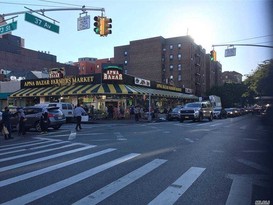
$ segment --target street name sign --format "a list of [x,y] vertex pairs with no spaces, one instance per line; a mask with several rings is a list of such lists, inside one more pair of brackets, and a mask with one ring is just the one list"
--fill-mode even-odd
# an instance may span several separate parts
[[237,56],[236,55],[236,48],[229,48],[225,50],[225,57]]
[[8,33],[12,31],[17,29],[17,21],[11,23],[1,26],[0,27],[0,35],[2,35],[6,33]]
[[77,23],[77,29],[78,31],[86,29],[89,29],[90,27],[90,17],[91,16],[87,15],[83,17],[79,17]]
[[44,20],[33,15],[29,13],[25,13],[25,21],[29,22],[36,25],[48,30],[53,31],[51,32],[59,33],[59,26]]

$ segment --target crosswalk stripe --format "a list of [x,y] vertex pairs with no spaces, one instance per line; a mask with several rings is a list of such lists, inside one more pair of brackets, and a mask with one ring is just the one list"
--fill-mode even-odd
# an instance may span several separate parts
[[0,157],[2,155],[6,155],[15,153],[24,151],[28,150],[32,150],[46,148],[46,147],[62,144],[67,143],[69,142],[61,141],[59,142],[53,143],[41,146],[36,146],[32,148],[28,148],[16,150],[8,152],[0,153]]
[[92,145],[88,146],[80,148],[67,151],[59,153],[44,157],[28,161],[11,165],[5,167],[1,167],[0,169],[0,173],[1,172],[17,168],[32,164],[39,162],[40,162],[55,158],[62,156],[63,156],[74,153],[85,150],[96,147],[96,145]]
[[85,197],[78,201],[73,204],[76,205],[80,205],[91,204],[93,205],[99,203],[108,197],[112,195],[128,185],[132,183],[141,177],[152,171],[167,161],[168,160],[156,159],[124,176],[115,181],[108,185]]
[[78,182],[110,168],[117,165],[134,158],[140,155],[141,154],[136,153],[132,153],[127,155],[111,161],[96,167],[83,172],[79,174],[73,176],[66,179],[50,185],[48,186],[35,191],[22,196],[6,202],[2,204],[4,205],[9,205],[26,204],[34,201],[45,196],[55,192]]
[[67,145],[55,148],[42,150],[41,151],[33,152],[25,154],[23,154],[16,156],[9,157],[2,159],[0,159],[0,162],[2,162],[16,159],[25,157],[30,156],[32,156],[36,154],[39,154],[52,151],[65,148],[73,146],[75,146],[74,144],[70,144],[68,145]]
[[202,173],[205,169],[206,168],[192,167],[191,168],[175,181],[175,182],[162,192],[154,199],[148,204],[150,205],[170,205],[175,203],[187,190]]
[[81,157],[71,160],[58,164],[38,170],[18,176],[4,180],[0,181],[0,187],[1,187],[14,183],[31,178],[48,172],[53,171],[57,169],[63,168],[70,165],[89,159],[105,154],[113,151],[117,149],[109,148],[95,153],[94,153]]
[[26,144],[17,146],[13,146],[6,148],[0,150],[1,152],[4,151],[12,150],[24,147],[27,147],[35,145],[43,144],[50,143],[49,141],[42,141],[38,142],[30,142]]

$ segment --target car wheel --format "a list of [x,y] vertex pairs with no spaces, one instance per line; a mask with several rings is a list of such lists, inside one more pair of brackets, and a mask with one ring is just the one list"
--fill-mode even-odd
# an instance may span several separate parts
[[53,126],[54,131],[55,130],[57,130],[62,126],[60,125],[55,125],[57,126]]
[[181,124],[182,122],[183,124],[184,119],[179,118],[181,119],[179,120]]
[[41,132],[42,129],[41,128],[40,121],[38,121],[35,123],[35,127],[36,131]]

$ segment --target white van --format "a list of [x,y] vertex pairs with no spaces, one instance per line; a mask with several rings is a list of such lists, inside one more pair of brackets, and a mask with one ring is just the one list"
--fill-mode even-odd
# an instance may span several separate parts
[[66,118],[66,121],[69,122],[73,121],[74,115],[74,108],[73,104],[69,103],[61,102],[43,102],[45,103],[36,104],[39,105],[44,105],[48,107],[59,107],[59,108],[64,114]]

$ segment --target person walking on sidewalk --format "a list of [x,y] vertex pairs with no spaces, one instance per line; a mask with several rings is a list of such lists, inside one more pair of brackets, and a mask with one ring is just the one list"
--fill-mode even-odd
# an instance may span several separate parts
[[5,128],[5,137],[6,141],[8,139],[13,139],[13,137],[11,137],[11,124],[10,119],[11,113],[10,115],[9,109],[10,108],[6,107],[5,106],[4,111],[2,115],[3,127],[4,130]]
[[74,115],[76,118],[76,128],[75,128],[77,132],[79,129],[82,129],[81,124],[82,115],[85,115],[86,113],[86,111],[79,105],[81,104],[77,104],[77,106],[74,111]]

